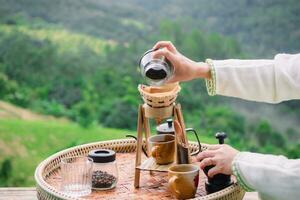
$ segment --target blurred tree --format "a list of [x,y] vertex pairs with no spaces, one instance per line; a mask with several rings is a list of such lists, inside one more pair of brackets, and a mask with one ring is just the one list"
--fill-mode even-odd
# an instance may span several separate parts
[[4,159],[1,165],[0,170],[0,186],[7,186],[11,175],[12,175],[12,164],[10,159],[6,158],[7,159]]
[[270,145],[275,146],[282,148],[285,148],[285,140],[283,136],[279,133],[272,130],[272,128],[268,122],[264,120],[263,120],[259,122],[259,123],[256,130],[256,140],[257,140],[259,145],[262,146]]
[[264,146],[268,143],[271,138],[272,134],[272,129],[270,125],[267,121],[260,121],[258,124],[256,131],[256,136],[258,143],[260,146]]

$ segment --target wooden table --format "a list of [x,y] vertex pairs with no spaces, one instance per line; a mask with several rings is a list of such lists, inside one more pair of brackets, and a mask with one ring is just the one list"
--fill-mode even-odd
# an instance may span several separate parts
[[[34,187],[8,187],[6,188],[0,188],[0,200],[37,200],[36,195],[36,191]],[[258,200],[258,194],[255,192],[247,192],[243,200]]]

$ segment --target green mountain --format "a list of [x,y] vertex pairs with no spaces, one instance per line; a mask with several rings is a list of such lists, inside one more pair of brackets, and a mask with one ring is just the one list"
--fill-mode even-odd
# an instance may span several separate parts
[[176,0],[167,0],[163,1],[155,0],[148,2],[141,0],[108,1],[102,0],[66,0],[62,1],[56,0],[51,1],[43,0],[29,0],[25,1],[15,0],[1,0],[0,14],[0,18],[4,22],[11,23],[10,16],[17,13],[21,13],[27,18],[40,18],[51,24],[58,24],[63,27],[70,30],[108,39],[124,42],[133,41],[137,39],[144,39],[148,34],[158,33],[160,24],[162,20],[178,21],[181,27],[185,30],[189,30],[196,29],[207,32],[217,32],[223,35],[234,37],[241,45],[244,50],[251,56],[262,57],[266,56],[270,57],[279,52],[299,52],[300,46],[298,42],[300,38],[300,15],[299,17],[300,4],[298,0],[289,0],[285,1],[275,0],[268,0],[264,1],[256,0],[229,0],[225,1],[215,0],[208,1],[204,0],[188,0],[184,1]]

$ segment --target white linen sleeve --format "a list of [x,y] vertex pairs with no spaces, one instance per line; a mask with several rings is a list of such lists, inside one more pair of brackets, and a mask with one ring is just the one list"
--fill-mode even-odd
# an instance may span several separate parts
[[272,103],[276,103],[287,100],[296,99],[300,99],[300,54],[277,54],[273,60],[240,60],[236,59],[222,60],[213,60],[212,62],[215,73],[215,93],[221,95],[241,98],[248,100]]
[[235,158],[232,164],[233,172],[241,186],[248,191],[254,190],[258,191],[262,199],[283,200],[281,199],[290,200],[298,199],[300,195],[300,159],[287,159],[286,157],[282,156],[267,155],[247,152],[239,152]]

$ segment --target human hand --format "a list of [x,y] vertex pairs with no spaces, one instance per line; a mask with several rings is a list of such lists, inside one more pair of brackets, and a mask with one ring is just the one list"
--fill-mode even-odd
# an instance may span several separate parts
[[232,168],[231,170],[232,161],[239,151],[230,146],[225,144],[220,144],[222,145],[211,145],[208,150],[202,152],[197,155],[196,160],[201,162],[200,163],[200,168],[203,169],[207,166],[214,165],[216,165],[208,171],[208,175],[209,177],[213,177],[215,175],[220,173],[230,175],[232,174]]
[[164,57],[168,59],[172,64],[174,67],[174,75],[166,82],[171,83],[175,82],[188,81],[197,78],[210,78],[210,72],[209,67],[206,63],[202,62],[196,62],[186,57],[177,51],[176,47],[169,41],[159,41],[154,45],[153,49],[158,49],[152,53],[154,58],[159,58]]

